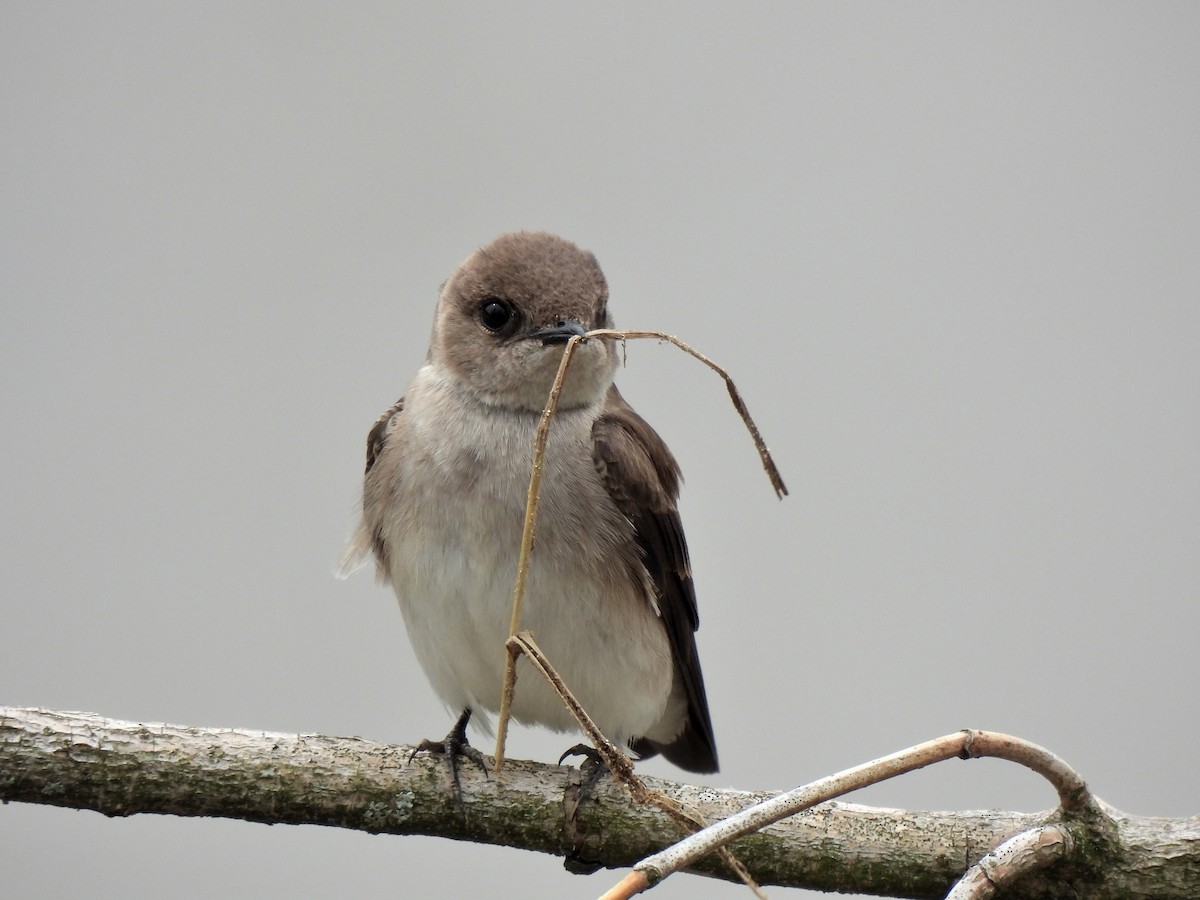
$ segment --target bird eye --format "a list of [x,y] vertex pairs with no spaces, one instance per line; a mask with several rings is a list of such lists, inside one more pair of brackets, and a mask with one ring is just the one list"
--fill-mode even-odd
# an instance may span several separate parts
[[485,301],[481,306],[479,310],[480,321],[486,329],[492,332],[498,332],[513,320],[514,312],[511,304],[503,300],[492,298]]

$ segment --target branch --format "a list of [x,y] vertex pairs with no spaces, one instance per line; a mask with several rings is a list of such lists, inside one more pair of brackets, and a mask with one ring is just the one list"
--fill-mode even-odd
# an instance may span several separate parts
[[1072,851],[1073,840],[1068,830],[1059,825],[1047,825],[1017,835],[1005,841],[973,865],[947,896],[945,900],[986,900],[1035,870],[1050,867],[1068,858]]
[[738,837],[754,833],[765,826],[842,795],[927,766],[955,758],[994,757],[1016,762],[1044,776],[1056,789],[1063,812],[1077,815],[1084,827],[1093,829],[1097,840],[1103,840],[1111,824],[1089,792],[1083,779],[1058,757],[1046,749],[1013,736],[992,732],[965,730],[917,745],[835,774],[774,797],[708,827],[668,849],[642,861],[602,900],[626,900]]
[[[327,825],[377,833],[432,835],[564,855],[573,847],[564,819],[564,797],[576,769],[510,760],[502,776],[488,776],[472,766],[461,769],[462,807],[449,787],[444,759],[368,740],[112,721],[92,714],[0,707],[0,799],[95,810],[114,817],[146,813],[233,818],[266,823]],[[1056,822],[1055,813],[901,811],[827,803],[734,842],[731,847],[761,883],[917,898],[942,897],[973,863],[1012,836]],[[1130,816],[1105,808],[1116,824],[1113,843],[1093,848],[1088,878],[1073,883],[1074,897],[1091,900],[1125,897],[1192,898],[1200,881],[1200,819],[1159,819]],[[575,812],[575,830],[584,833],[590,857],[609,867],[626,867],[678,841],[682,832],[660,809],[630,803],[622,787],[605,778]],[[646,785],[698,810],[708,821],[720,820],[772,795],[699,787],[645,777]],[[1062,895],[1062,885],[1037,872],[1008,889],[1007,897],[1044,898]],[[699,860],[691,870],[731,878],[717,859]]]

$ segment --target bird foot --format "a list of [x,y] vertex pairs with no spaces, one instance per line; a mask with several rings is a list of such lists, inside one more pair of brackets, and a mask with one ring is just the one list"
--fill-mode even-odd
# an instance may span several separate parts
[[488,770],[482,753],[470,745],[466,736],[466,728],[471,715],[470,709],[464,711],[450,731],[441,741],[425,739],[414,748],[413,755],[423,751],[445,756],[453,789],[457,800],[462,804],[462,792],[459,774],[458,756],[462,756],[478,765],[486,777]]
[[589,798],[599,781],[609,770],[600,753],[590,745],[578,744],[565,751],[559,759],[559,765],[570,756],[581,756],[585,758],[577,773],[572,772],[564,798],[564,808],[567,830],[572,842],[572,847],[565,856],[563,862],[564,868],[574,874],[591,874],[603,865],[596,857],[596,849],[588,839],[588,834],[576,817],[580,807]]

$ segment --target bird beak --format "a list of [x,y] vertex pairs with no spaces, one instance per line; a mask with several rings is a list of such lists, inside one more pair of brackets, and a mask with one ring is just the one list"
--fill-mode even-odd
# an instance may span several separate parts
[[569,321],[561,321],[554,325],[542,328],[532,333],[530,337],[536,339],[540,339],[544,345],[559,344],[565,344],[571,337],[576,336],[582,337],[586,334],[586,330],[581,323],[571,320]]

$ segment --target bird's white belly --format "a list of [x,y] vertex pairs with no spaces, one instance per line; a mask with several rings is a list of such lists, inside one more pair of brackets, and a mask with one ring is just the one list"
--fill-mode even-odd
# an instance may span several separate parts
[[[509,422],[512,434],[492,435],[489,442],[512,450],[491,456],[477,447],[469,456],[470,473],[461,471],[465,455],[452,449],[469,445],[470,435],[448,433],[444,423],[425,422],[432,443],[411,457],[422,477],[407,479],[386,530],[390,575],[416,656],[439,696],[454,713],[470,707],[482,728],[489,729],[486,713],[499,707],[531,452],[534,418]],[[618,741],[651,733],[662,720],[672,687],[673,667],[666,635],[643,585],[631,580],[616,545],[629,539],[629,526],[609,501],[584,450],[571,436],[591,423],[566,416],[552,428],[541,492],[539,522],[520,626],[531,632],[567,684],[609,738]],[[574,728],[574,720],[541,677],[522,660],[513,706],[514,719],[560,730]],[[419,446],[420,430],[412,438]]]

